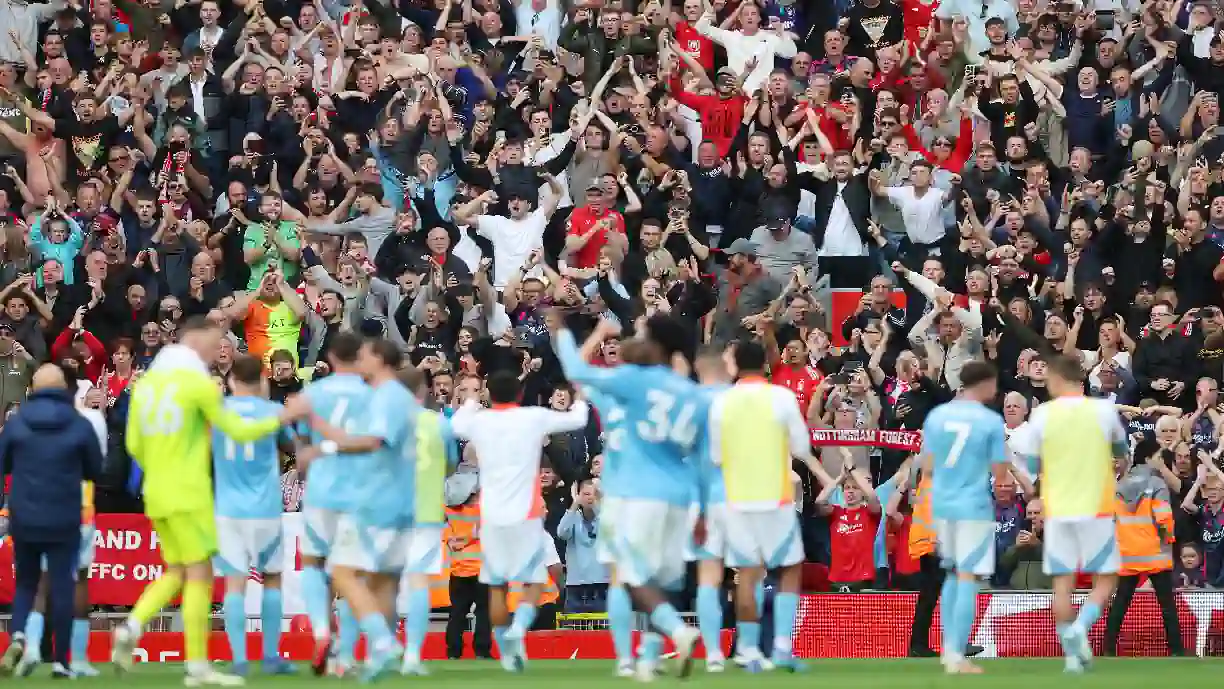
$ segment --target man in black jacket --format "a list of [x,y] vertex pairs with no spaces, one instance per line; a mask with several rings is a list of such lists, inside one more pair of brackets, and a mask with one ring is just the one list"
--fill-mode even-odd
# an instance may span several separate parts
[[[49,363],[34,372],[31,395],[0,433],[0,461],[4,475],[13,475],[9,505],[15,569],[15,592],[13,606],[13,630],[24,630],[42,574],[42,561],[46,560],[50,592],[52,629],[57,640],[70,640],[73,620],[73,596],[80,544],[84,481],[95,481],[101,472],[102,452],[98,437],[89,421],[76,411],[64,369]],[[24,657],[26,643],[24,631],[17,631],[0,660],[0,673],[10,673]],[[70,643],[56,644],[53,674],[58,677],[73,677],[69,664]]]

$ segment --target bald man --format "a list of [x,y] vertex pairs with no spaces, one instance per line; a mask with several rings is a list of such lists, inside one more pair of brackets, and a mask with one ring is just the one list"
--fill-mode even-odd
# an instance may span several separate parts
[[[45,558],[49,585],[52,627],[56,639],[70,639],[73,625],[73,595],[80,548],[83,499],[82,482],[96,480],[101,471],[103,455],[97,435],[89,421],[76,410],[74,403],[75,382],[67,379],[61,367],[47,363],[34,372],[29,398],[0,430],[0,464],[4,475],[12,475],[12,489],[8,500],[15,569],[12,629],[24,630],[37,592]],[[11,674],[26,654],[27,641],[25,631],[17,631],[0,659],[0,674]],[[70,644],[57,644],[52,672],[55,677],[71,678]]]

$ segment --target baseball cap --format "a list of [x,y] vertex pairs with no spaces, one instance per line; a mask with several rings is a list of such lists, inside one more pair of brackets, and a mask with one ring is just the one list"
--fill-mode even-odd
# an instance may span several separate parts
[[733,80],[739,77],[734,70],[729,67],[724,66],[717,71],[716,75],[719,79],[725,77]]
[[0,334],[7,334],[12,336],[15,332],[11,325],[4,323],[0,323]]
[[993,26],[1006,26],[1006,22],[1002,18],[997,16],[993,16],[985,21],[985,28],[989,29]]
[[724,251],[729,256],[739,254],[752,256],[756,256],[758,248],[756,244],[744,238],[740,238],[733,241],[729,247]]

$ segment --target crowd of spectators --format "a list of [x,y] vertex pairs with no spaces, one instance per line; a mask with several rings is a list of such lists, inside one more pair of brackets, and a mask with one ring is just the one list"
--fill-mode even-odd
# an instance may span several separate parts
[[[123,448],[128,388],[186,315],[205,315],[231,332],[214,372],[222,386],[236,351],[264,358],[275,400],[328,373],[326,353],[334,333],[350,330],[393,338],[430,380],[432,406],[449,410],[483,394],[483,380],[493,371],[517,371],[526,403],[566,408],[574,398],[551,349],[544,313],[555,307],[582,338],[599,318],[616,321],[628,337],[640,316],[668,312],[691,325],[691,351],[759,338],[772,351],[771,378],[796,392],[813,428],[917,430],[930,409],[954,395],[964,363],[983,358],[998,365],[1006,394],[997,403],[1012,430],[1046,397],[1045,360],[1059,352],[1081,360],[1090,394],[1114,400],[1132,435],[1133,461],[1158,473],[1173,495],[1179,585],[1224,587],[1224,407],[1218,392],[1224,369],[1224,131],[1219,126],[1224,44],[1213,3],[1169,1],[901,0],[581,0],[94,0],[0,1],[0,306],[0,402],[8,414],[21,403],[38,361],[69,361],[87,378],[79,403],[106,412],[111,441],[96,506],[105,513],[139,510],[139,474]],[[907,448],[860,446],[821,449],[829,486],[798,467],[806,551],[840,589],[907,588],[917,567],[906,546],[912,471]],[[543,491],[578,608],[597,606],[607,574],[594,558],[602,443],[596,418],[588,431],[551,438]],[[1040,588],[1041,512],[1010,480],[997,484],[999,587]],[[827,288],[863,291],[853,313],[836,313]],[[304,479],[286,461],[286,509],[298,509]],[[600,346],[600,364],[617,365],[618,342]]]

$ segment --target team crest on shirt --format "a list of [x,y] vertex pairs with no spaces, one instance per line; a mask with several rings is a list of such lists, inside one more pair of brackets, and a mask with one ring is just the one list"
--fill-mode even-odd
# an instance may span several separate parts
[[891,18],[885,16],[875,17],[865,18],[860,21],[860,25],[870,40],[872,47],[877,46],[881,43]]

